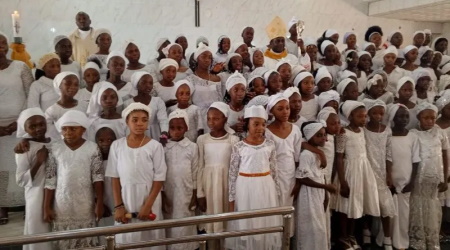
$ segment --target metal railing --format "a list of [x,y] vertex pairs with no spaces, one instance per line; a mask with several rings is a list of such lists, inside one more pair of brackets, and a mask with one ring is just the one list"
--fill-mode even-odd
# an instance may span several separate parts
[[[150,222],[144,222],[113,226],[64,231],[41,234],[19,236],[15,237],[0,238],[0,247],[31,244],[44,242],[82,238],[89,237],[106,236],[106,245],[97,247],[89,248],[90,249],[98,249],[115,250],[130,249],[191,242],[199,242],[200,246],[200,250],[206,250],[206,241],[211,240],[259,234],[275,233],[282,232],[282,250],[289,250],[290,244],[290,226],[294,211],[293,207],[288,206],[286,207],[279,207],[228,213],[213,215],[207,215],[177,219],[165,220]],[[245,219],[270,216],[275,216],[278,215],[283,215],[283,225],[271,227],[238,231],[187,236],[176,238],[165,238],[142,242],[137,242],[126,244],[116,244],[115,239],[115,235],[125,233],[186,226],[206,223],[221,222],[233,220]]]

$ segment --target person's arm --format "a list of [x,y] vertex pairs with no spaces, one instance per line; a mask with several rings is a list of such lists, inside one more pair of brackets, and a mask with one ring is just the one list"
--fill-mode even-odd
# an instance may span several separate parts
[[235,206],[236,186],[236,181],[239,174],[240,160],[239,150],[236,146],[236,145],[232,147],[232,150],[230,162],[228,183],[229,191],[229,209],[230,213],[235,211]]
[[331,193],[335,193],[336,191],[336,189],[334,185],[330,184],[325,184],[319,183],[310,179],[311,178],[300,178],[302,179],[297,179],[300,183],[302,185],[308,186],[310,187],[323,189]]
[[[168,121],[167,110],[165,105],[161,98],[161,101],[157,103],[157,118],[161,131],[161,133],[166,133],[167,135],[168,129]],[[156,139],[155,137],[154,139]]]
[[21,74],[21,78],[24,90],[26,94],[26,96],[28,96],[32,82],[34,81],[34,77],[33,76],[30,68],[25,64],[24,63],[23,68]]
[[96,152],[92,158],[91,165],[91,180],[93,184],[95,195],[96,201],[95,208],[96,220],[98,221],[103,217],[104,207],[103,203],[104,187],[104,183],[105,169],[103,165],[101,152],[99,148],[97,146],[96,150]]
[[308,150],[315,154],[317,154],[319,157],[320,161],[321,165],[320,163],[321,168],[325,168],[327,166],[327,162],[326,157],[323,151],[317,148],[310,145],[305,141],[304,140],[301,144],[301,148],[304,150]]
[[57,162],[53,155],[51,150],[49,150],[49,154],[48,158],[46,162],[46,168],[45,166],[46,175],[44,187],[44,221],[49,223],[53,221],[55,217],[55,214],[53,208],[53,203],[55,194],[55,190],[57,185]]
[[144,204],[141,208],[140,210],[137,218],[141,220],[148,220],[149,216],[152,212],[152,207],[158,195],[161,191],[164,182],[162,181],[153,181],[151,190],[150,191],[149,195]]
[[336,136],[336,168],[340,184],[340,195],[346,198],[348,198],[350,193],[350,189],[345,177],[344,156],[346,140],[346,135],[344,134],[340,134],[342,135]]

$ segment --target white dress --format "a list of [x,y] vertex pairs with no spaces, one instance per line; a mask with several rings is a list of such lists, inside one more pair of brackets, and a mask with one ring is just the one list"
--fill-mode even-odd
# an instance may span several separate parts
[[87,131],[87,138],[91,141],[96,142],[96,134],[99,129],[100,128],[105,125],[106,125],[111,128],[112,128],[117,138],[115,139],[119,139],[126,136],[127,130],[127,126],[123,118],[115,119],[106,119],[99,117],[92,117],[94,118],[90,118],[90,126]]
[[[326,190],[318,188],[303,185],[300,189],[297,201],[296,213],[297,217],[297,229],[296,233],[298,238],[296,246],[298,250],[324,250],[329,249],[327,238],[328,236],[326,220],[326,213],[324,207],[325,194]],[[317,155],[307,150],[303,150],[300,156],[300,164],[296,172],[296,178],[298,179],[307,178],[317,183],[325,184],[325,177],[320,165],[320,161]]]
[[439,236],[442,212],[438,195],[438,184],[443,181],[443,165],[442,150],[448,150],[449,144],[446,133],[435,124],[435,127],[426,131],[421,131],[414,129],[409,132],[417,134],[420,144],[420,157],[422,161],[420,162],[415,185],[410,198],[410,218],[415,218],[409,222],[410,247],[416,249],[439,249]]
[[393,217],[396,213],[395,209],[392,195],[386,182],[386,161],[387,155],[391,155],[391,142],[392,132],[390,128],[386,127],[384,131],[379,133],[374,132],[370,131],[366,128],[364,128],[364,132],[366,144],[367,157],[372,168],[375,177],[378,190],[380,209],[380,215],[383,217]]
[[[164,219],[177,219],[195,216],[195,212],[190,210],[189,207],[193,194],[193,190],[197,188],[198,156],[198,148],[196,144],[192,142],[187,138],[177,142],[169,140],[165,147],[165,156],[167,168],[166,180],[164,184],[164,192],[168,200],[172,206],[172,211],[168,214],[164,214]],[[195,225],[190,225],[192,226],[177,227],[166,229],[166,237],[171,238],[177,238],[185,236],[197,235],[197,229]],[[167,249],[174,250],[193,250],[198,248],[199,244],[195,242],[181,244],[169,245]]]
[[394,196],[394,203],[397,213],[392,220],[392,231],[393,235],[392,240],[393,246],[398,249],[407,249],[409,246],[409,222],[410,208],[409,204],[411,193],[402,193],[403,188],[411,182],[411,175],[413,168],[413,163],[418,163],[421,161],[420,156],[420,145],[419,140],[416,134],[410,132],[405,136],[392,136],[391,141],[391,155],[388,155],[387,160],[392,162],[392,176],[393,184],[396,190],[396,194]]
[[364,136],[364,131],[361,127],[361,132],[357,133],[345,128],[345,133],[336,137],[336,153],[341,153],[345,154],[344,164],[345,174],[345,179],[349,186],[350,191],[349,198],[345,198],[339,194],[340,182],[338,177],[336,180],[338,189],[337,191],[335,207],[336,211],[346,214],[349,218],[356,219],[360,218],[364,215],[369,215],[377,217],[380,216],[379,196],[375,176],[367,158],[365,137]]
[[358,85],[358,89],[359,93],[362,93],[365,88],[366,88],[367,84],[368,78],[365,72],[364,71],[360,71],[360,76],[361,77],[357,78]]
[[[36,153],[44,146],[49,147],[47,143],[42,143],[31,141],[29,141],[30,146],[29,151],[23,154],[15,154],[17,166],[16,178],[17,184],[25,189],[26,211],[25,216],[24,235],[38,234],[43,233],[50,233],[50,224],[43,221],[43,208],[45,176],[45,163],[42,164],[33,178],[31,175],[31,169],[36,161]],[[39,243],[26,245],[22,246],[24,250],[32,250],[51,249],[51,242],[46,242],[44,243]]]
[[[126,69],[124,71],[121,77],[122,80],[126,82],[131,82],[131,77],[135,72],[139,72],[142,71],[150,73],[152,76],[152,78],[155,77],[155,72],[154,74],[152,66],[148,65],[145,65],[143,68],[134,70]],[[152,79],[155,81],[156,81],[156,79]]]
[[314,95],[314,98],[307,101],[302,101],[302,108],[300,112],[300,115],[307,119],[309,121],[315,121],[317,117],[317,115],[319,111],[318,96]]
[[124,102],[129,99],[130,99],[137,94],[136,91],[132,85],[131,82],[127,82],[120,90],[119,88],[117,92],[119,96],[120,97],[121,97]]
[[[254,146],[241,141],[235,144],[232,149],[230,168],[229,175],[229,201],[235,201],[235,211],[242,211],[275,207],[279,206],[278,196],[280,187],[277,177],[277,163],[275,145],[273,141],[266,139],[262,144]],[[271,250],[280,249],[281,245],[281,237],[280,233],[256,235],[232,238],[226,241],[227,247],[231,249],[250,249]],[[281,216],[271,216],[269,217],[264,217],[240,220],[230,222],[229,230],[234,231],[254,229],[265,227],[281,226]],[[252,177],[242,176],[241,173],[246,174],[266,174],[263,176],[258,176]]]
[[397,66],[396,66],[394,70],[389,74],[386,73],[388,72],[384,72],[387,74],[388,78],[388,84],[386,88],[386,90],[390,92],[394,95],[398,94],[397,93],[397,83],[404,75],[405,77],[405,70]]
[[[0,71],[0,126],[7,126],[16,121],[21,111],[26,108],[26,100],[28,91],[33,80],[30,69],[27,65],[19,61],[12,61],[8,67]],[[19,140],[16,137],[15,132],[10,135],[0,136],[0,207],[9,207],[22,206],[25,204],[24,195],[24,190],[16,184],[15,178],[16,168],[16,164],[13,150]]]
[[[167,168],[164,157],[164,150],[161,144],[153,139],[144,145],[138,148],[130,148],[127,144],[127,138],[121,138],[112,143],[109,155],[106,176],[120,179],[121,188],[121,194],[126,211],[130,213],[138,213],[146,200],[151,190],[154,181],[165,181]],[[116,235],[116,242],[124,244],[165,238],[165,232],[163,228],[156,230],[120,234]],[[152,207],[152,211],[156,216],[156,220],[162,220],[162,207],[161,196],[159,193]],[[131,219],[128,223],[135,223],[140,222],[138,219]],[[164,246],[149,248],[142,249],[165,249]]]
[[[244,119],[244,109],[243,109],[240,111],[235,111],[231,109],[231,106],[230,108],[228,117],[227,122],[230,127],[236,125],[239,121],[239,119]],[[239,132],[241,133],[236,132],[235,135],[239,137],[241,140],[245,138],[245,132]]]
[[74,73],[82,79],[84,77],[81,74],[82,72],[80,64],[76,61],[73,61],[69,64],[61,64],[61,72],[65,72],[65,71]]
[[58,139],[60,138],[60,134],[57,130],[55,126],[55,124],[67,111],[72,110],[77,110],[86,113],[87,108],[88,104],[84,102],[78,102],[78,103],[75,107],[69,108],[65,108],[60,105],[61,104],[56,103],[52,105],[46,110],[45,111],[45,117],[47,121],[47,135],[53,139]]
[[[327,140],[324,146],[325,147],[319,147],[320,151],[321,149],[326,156],[327,164],[326,168],[322,169],[323,174],[325,178],[325,182],[328,184],[333,183],[332,176],[334,166],[335,154],[335,136],[330,134],[327,134]],[[326,216],[327,235],[326,239],[328,240],[328,245],[330,248],[331,240],[331,214],[330,210],[334,208],[334,204],[331,203],[331,196],[335,196],[335,194],[329,194],[329,200],[328,205],[325,212]]]
[[86,88],[81,88],[83,89],[79,89],[77,93],[74,98],[75,99],[84,102],[89,103],[92,93],[87,90]]
[[[157,97],[152,97],[150,102],[148,106],[150,107],[151,111],[149,119],[149,129],[146,133],[146,135],[154,139],[159,140],[162,132],[168,132],[168,118],[165,104],[161,98]],[[126,107],[130,104],[135,102],[133,98],[131,98],[124,102],[124,107]]]
[[[239,141],[239,138],[233,135],[227,134],[225,136],[217,138],[213,137],[208,133],[198,137],[197,142],[199,153],[199,158],[197,184],[197,197],[200,198],[206,197],[207,208],[206,213],[208,215],[224,213],[228,211],[228,179],[230,162],[232,147],[235,143]],[[226,223],[222,222],[206,224],[206,232],[209,233],[223,232],[226,228]]]
[[202,122],[205,133],[209,133],[209,128],[207,125],[207,111],[210,105],[214,102],[218,101],[222,101],[223,94],[221,92],[221,82],[214,82],[202,79],[195,75],[191,75],[186,78],[193,86],[194,90],[191,96],[192,103],[199,107],[201,111]]
[[[191,104],[188,108],[184,109],[180,109],[185,111],[188,115],[189,124],[188,125],[189,128],[185,135],[188,139],[195,143],[197,140],[198,135],[198,131],[204,129],[200,110],[198,106]],[[180,108],[175,105],[168,108],[167,107],[168,113],[167,111],[168,115],[175,110]]]
[[[83,145],[75,150],[70,149],[62,139],[51,144],[46,165],[46,170],[45,189],[55,190],[53,209],[56,215],[53,225],[52,231],[62,231],[95,227],[94,201],[95,197],[93,183],[104,181],[104,169],[102,163],[102,157],[97,144],[86,140]],[[91,238],[87,238],[68,240],[63,240],[56,242],[57,249],[63,249],[82,248],[95,246],[98,242],[97,236]]]
[[[441,195],[441,205],[446,207],[450,207],[450,192],[448,189],[447,191],[442,194],[444,195]],[[443,129],[446,133],[448,139],[450,135],[450,127],[449,127],[445,129]]]
[[301,132],[301,127],[303,123],[308,121],[305,117],[301,116],[300,116],[298,120],[294,123],[291,123],[297,126],[300,130]]
[[168,87],[164,86],[162,86],[159,82],[155,82],[154,85],[153,90],[157,97],[161,98],[164,102],[164,103],[170,100],[172,100],[176,99],[175,94],[175,86]]
[[27,107],[29,108],[36,107],[40,107],[43,112],[49,107],[54,104],[59,100],[59,96],[54,89],[53,84],[53,80],[43,76],[38,80],[33,82],[31,85],[28,98],[28,103]]
[[[292,191],[295,185],[295,177],[296,163],[299,162],[300,153],[301,149],[302,135],[298,127],[293,125],[291,132],[286,138],[281,138],[274,134],[268,129],[266,127],[265,134],[266,138],[274,141],[276,149],[277,157],[276,155],[277,163],[277,177],[280,184],[280,201],[279,199],[280,206],[293,206],[294,203],[293,196],[291,196]],[[291,228],[291,238],[294,234],[294,221],[292,221]]]

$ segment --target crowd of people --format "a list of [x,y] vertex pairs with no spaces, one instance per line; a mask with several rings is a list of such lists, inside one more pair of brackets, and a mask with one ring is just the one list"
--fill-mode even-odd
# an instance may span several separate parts
[[[294,220],[291,226],[291,249],[359,249],[372,241],[385,249],[439,249],[440,238],[447,233],[446,207],[450,207],[448,156],[450,128],[450,57],[447,53],[448,40],[443,37],[432,38],[430,30],[416,31],[412,37],[403,37],[402,31],[394,30],[386,37],[379,26],[368,27],[363,42],[352,32],[346,32],[341,41],[347,46],[342,52],[337,49],[340,34],[331,28],[314,38],[301,38],[297,32],[297,20],[293,19],[286,25],[281,18],[275,17],[266,29],[269,45],[256,48],[252,43],[255,30],[247,26],[242,32],[242,41],[232,41],[225,35],[218,37],[216,53],[209,48],[210,42],[205,36],[197,39],[194,53],[187,55],[188,42],[185,35],[157,40],[158,56],[146,64],[140,61],[140,47],[134,41],[126,41],[121,51],[110,51],[112,39],[109,29],[92,29],[89,15],[80,11],[76,16],[77,29],[69,36],[55,36],[54,51],[41,57],[33,71],[24,63],[7,59],[9,38],[0,32],[0,225],[8,225],[8,207],[26,206],[24,235],[158,220],[285,206],[295,206]],[[116,243],[127,243],[158,239],[283,225],[281,215],[233,221],[120,234],[116,236]],[[281,249],[281,233],[273,233],[208,241],[208,249]],[[103,240],[93,237],[27,245],[23,249],[66,249],[97,246]],[[198,243],[172,244],[166,249],[197,249]],[[355,229],[355,220],[362,221],[362,233]]]

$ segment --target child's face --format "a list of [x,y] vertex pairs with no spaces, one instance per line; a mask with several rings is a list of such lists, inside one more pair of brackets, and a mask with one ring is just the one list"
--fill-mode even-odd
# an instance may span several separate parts
[[184,119],[182,118],[173,118],[175,119],[171,119],[169,123],[169,133],[171,140],[175,141],[179,141],[183,139],[185,134],[187,130],[187,124],[186,124]]
[[314,88],[315,84],[314,82],[314,78],[310,76],[308,76],[300,82],[300,93],[303,94],[309,95],[313,93]]
[[408,100],[411,98],[414,92],[414,87],[412,83],[411,82],[407,82],[398,90],[399,99]]
[[275,119],[281,122],[287,122],[289,118],[290,114],[290,106],[289,102],[285,100],[282,100],[275,104],[271,110],[271,113],[274,115]]
[[431,79],[429,76],[422,76],[424,77],[420,77],[417,81],[416,89],[419,90],[424,91],[428,90],[430,85]]
[[129,114],[126,120],[131,133],[137,135],[143,135],[148,128],[149,121],[149,117],[147,112],[139,110],[138,111],[134,111]]
[[450,104],[447,104],[446,107],[445,105],[441,111],[442,118],[443,117],[447,119],[450,119]]
[[70,40],[68,39],[64,39],[60,41],[59,41],[55,48],[56,52],[60,57],[61,58],[70,58],[72,55],[72,44]]
[[384,116],[385,112],[385,111],[384,107],[379,106],[375,106],[368,111],[368,115],[370,119],[370,121],[378,123],[382,123],[381,122]]
[[253,55],[253,64],[255,67],[259,67],[263,65],[264,63],[264,56],[262,52],[260,51],[255,51]]
[[185,85],[182,85],[178,88],[176,93],[176,97],[178,104],[186,105],[189,103],[190,97],[191,95],[189,86],[187,84],[183,84]]
[[403,37],[401,33],[397,32],[394,34],[393,34],[390,40],[390,43],[398,48],[399,47],[402,45],[403,41]]
[[290,113],[292,117],[295,116],[297,116],[300,112],[302,108],[302,100],[300,95],[296,93],[295,93],[290,96],[292,97],[289,97]]
[[[374,55],[375,57],[376,51],[376,47],[372,45],[368,46],[365,50],[365,51],[369,52],[373,59]],[[374,34],[372,37],[375,36]]]
[[36,115],[27,119],[24,125],[25,130],[32,138],[39,139],[44,139],[45,137],[46,132],[47,128],[46,123],[46,119],[42,116]]
[[328,102],[322,107],[332,107],[337,113],[338,111],[338,109],[339,105],[337,101],[333,100],[332,100]]
[[442,60],[442,55],[443,54],[438,53],[434,54],[432,61],[430,65],[433,68],[437,68],[440,64]]
[[230,97],[233,102],[238,103],[242,103],[246,95],[246,88],[244,84],[237,84],[231,88],[229,92]]
[[380,47],[382,43],[382,36],[378,33],[374,33],[376,34],[372,34],[370,37],[370,42],[374,43],[376,47]]
[[214,132],[218,132],[223,130],[226,122],[227,122],[227,118],[222,112],[217,109],[213,108],[210,108],[207,113],[207,124],[211,131]]
[[62,81],[61,86],[60,84],[61,95],[66,96],[72,97],[73,98],[77,93],[79,89],[79,81],[77,77],[73,75],[68,75],[70,76],[66,76]]
[[355,35],[351,34],[352,35],[349,35],[346,41],[348,47],[352,48],[355,47],[357,40]]
[[99,82],[100,78],[100,75],[98,71],[94,69],[88,68],[90,69],[85,70],[84,73],[83,77],[87,85],[92,88],[95,83]]
[[150,95],[151,92],[153,88],[153,80],[152,76],[148,75],[143,75],[145,76],[142,76],[138,83],[137,88],[138,86],[138,92],[144,93]]
[[118,56],[116,56],[111,58],[108,64],[108,69],[110,70],[110,74],[118,76],[120,76],[122,75],[124,71],[126,66],[125,64],[125,60],[122,58]]
[[395,64],[396,58],[395,54],[391,53],[389,53],[384,56],[384,62],[386,66],[391,66]]
[[263,95],[265,92],[266,88],[264,82],[265,81],[261,78],[255,78],[257,79],[253,80],[253,91],[254,91],[256,95]]
[[365,108],[364,107],[360,107],[352,111],[349,117],[350,124],[351,123],[358,127],[362,127],[365,126],[366,122],[366,117],[367,113]]
[[376,85],[372,85],[369,90],[369,94],[371,97],[376,99],[377,98],[383,95],[384,89],[384,85],[382,80],[378,80]]
[[355,67],[357,66],[359,62],[359,58],[356,52],[351,52],[353,53],[349,53],[351,54],[350,58],[346,58],[349,59],[347,62],[349,68],[351,67]]
[[327,140],[327,136],[325,128],[321,128],[314,136],[312,136],[308,142],[309,143],[312,145],[317,146],[323,147],[325,144]]
[[70,145],[77,144],[81,139],[82,141],[82,137],[86,129],[84,127],[78,126],[63,126],[61,132],[65,142]]
[[237,71],[241,72],[243,68],[243,61],[242,57],[237,56],[230,58],[230,63],[233,70],[233,72],[237,70]]
[[61,65],[59,60],[57,59],[52,59],[46,63],[43,68],[44,73],[47,78],[54,79],[55,76],[61,72]]
[[129,62],[138,62],[140,58],[140,51],[138,47],[135,44],[131,43],[127,46],[127,47],[125,51],[125,55]]
[[269,77],[268,82],[268,88],[270,92],[274,93],[278,93],[280,92],[282,87],[282,83],[280,75],[276,73],[272,73]]
[[245,61],[249,59],[249,57],[248,46],[246,44],[242,44],[242,45],[238,47],[235,51],[236,53],[240,54],[243,60]]
[[98,147],[99,147],[102,154],[102,155],[106,156],[109,154],[110,148],[114,140],[115,141],[116,140],[116,136],[114,132],[109,128],[103,128],[99,130],[96,135],[96,140]]
[[201,68],[206,69],[204,68],[209,68],[212,62],[212,55],[209,51],[205,51],[199,55],[197,59],[198,61],[198,66]]
[[405,54],[405,59],[409,60],[411,62],[415,62],[417,60],[418,54],[418,49],[413,49],[411,50]]
[[319,92],[325,92],[331,89],[332,85],[331,78],[327,77],[323,78],[319,81],[317,85]]
[[425,64],[426,66],[430,66],[433,59],[433,51],[430,50],[428,51],[422,56],[420,60],[421,60],[421,64]]
[[343,93],[343,96],[345,100],[354,100],[356,101],[359,95],[358,88],[357,84],[354,82],[352,82],[348,84]]
[[333,61],[335,58],[335,47],[333,45],[329,45],[325,48],[324,55],[327,60],[329,60]]
[[278,68],[278,71],[280,75],[281,79],[283,83],[288,83],[292,75],[291,68],[292,67],[288,64],[286,63],[282,65]]
[[168,54],[168,58],[169,58],[173,59],[179,63],[183,58],[183,49],[178,46],[173,46],[169,49]]
[[424,130],[428,130],[434,127],[436,119],[436,113],[432,110],[424,110],[418,114],[419,124],[420,122],[420,127]]
[[408,125],[410,120],[409,111],[402,107],[400,107],[393,118],[394,126],[398,128],[404,128]]
[[363,54],[359,59],[359,64],[358,64],[360,69],[364,71],[366,71],[370,69],[371,68],[372,60],[370,56],[366,54]]
[[108,89],[104,91],[101,96],[101,103],[102,108],[108,109],[111,108],[116,108],[118,101],[118,97],[117,92],[112,89]]
[[418,33],[420,34],[415,35],[413,39],[413,44],[417,47],[418,47],[422,46],[425,40],[425,37],[423,33]]
[[336,114],[330,114],[326,122],[327,123],[326,132],[332,135],[338,134],[341,129],[340,119],[338,115]]
[[228,52],[230,48],[231,43],[229,38],[223,38],[221,42],[221,48],[222,52],[227,53],[228,53]]
[[266,126],[266,121],[262,118],[253,117],[249,119],[248,128],[249,135],[250,135],[258,137],[263,137],[264,135],[265,130]]
[[102,33],[97,39],[97,43],[100,49],[109,50],[110,46],[111,46],[112,40],[110,35],[106,33]]
[[164,80],[171,82],[175,79],[177,71],[175,66],[169,66],[167,67],[161,71],[160,71]]

